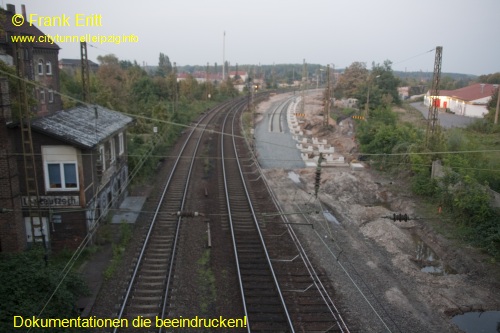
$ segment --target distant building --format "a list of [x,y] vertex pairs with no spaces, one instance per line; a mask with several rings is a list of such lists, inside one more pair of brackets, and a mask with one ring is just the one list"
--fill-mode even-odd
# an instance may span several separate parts
[[[74,74],[78,72],[81,72],[81,59],[64,59],[64,58],[59,60],[59,69],[67,72],[73,75]],[[91,72],[97,72],[99,65],[94,62],[90,60],[88,60],[89,70]]]
[[204,71],[197,71],[199,72],[189,73],[185,73],[185,72],[177,74],[177,82],[180,82],[185,80],[191,77],[197,81],[199,83],[203,83],[207,81],[214,83],[220,82],[222,79],[222,74],[220,73],[208,73],[208,74]]
[[488,112],[487,105],[495,92],[498,88],[498,84],[489,84],[477,83],[469,86],[454,90],[440,90],[437,97],[430,96],[430,92],[429,90],[424,98],[424,105],[429,106],[431,102],[432,97],[437,108],[448,109],[455,114],[473,117],[483,117]]
[[232,71],[229,73],[229,77],[234,80],[234,79],[238,79],[242,81],[242,82],[246,82],[248,77],[248,73],[245,71]]
[[[16,13],[15,5],[7,4],[7,10],[0,9],[4,15],[4,21],[0,23],[6,33],[0,36],[0,59],[6,63],[15,66],[17,63],[17,58],[15,54],[15,49],[16,45],[12,42],[11,36],[30,36],[34,37],[34,42],[27,42],[17,45],[22,47],[24,56],[25,77],[40,84],[34,88],[34,97],[38,104],[33,108],[33,112],[38,115],[46,115],[62,109],[62,102],[60,96],[54,92],[60,91],[59,80],[58,53],[60,48],[57,44],[51,43],[45,38],[45,34],[35,26],[30,24],[25,20],[24,24],[20,26],[13,25],[12,18]],[[24,5],[22,5],[22,15],[26,18],[26,10]]]

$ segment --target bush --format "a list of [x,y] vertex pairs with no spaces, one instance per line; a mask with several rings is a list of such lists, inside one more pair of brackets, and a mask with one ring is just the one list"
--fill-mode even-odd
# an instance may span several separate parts
[[[0,332],[13,332],[13,315],[27,317],[38,316],[48,298],[55,290],[61,280],[62,264],[50,263],[47,267],[43,259],[44,255],[43,249],[37,248],[18,254],[5,255],[0,258],[0,297],[1,301],[0,308]],[[70,272],[63,281],[42,314],[42,317],[59,318],[65,318],[74,317],[78,315],[74,305],[79,296],[85,295],[88,291],[81,277],[74,272]],[[32,332],[43,332],[33,328]],[[57,332],[64,332],[63,329]]]

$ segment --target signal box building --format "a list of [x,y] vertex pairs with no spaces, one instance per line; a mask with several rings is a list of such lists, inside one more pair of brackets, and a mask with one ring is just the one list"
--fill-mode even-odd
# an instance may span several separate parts
[[[111,208],[118,207],[125,196],[128,182],[128,173],[126,139],[126,130],[133,122],[132,118],[115,111],[98,106],[94,107],[80,106],[33,119],[31,123],[31,128],[35,167],[33,172],[35,177],[39,193],[38,197],[28,195],[24,161],[22,155],[21,130],[18,124],[9,120],[10,114],[4,104],[0,125],[0,137],[7,140],[0,146],[0,180],[11,193],[0,193],[0,204],[7,214],[0,214],[0,251],[19,251],[35,243],[46,243],[55,251],[66,248],[75,249],[94,229],[98,220],[104,218]],[[38,218],[30,218],[29,210],[36,206]]]

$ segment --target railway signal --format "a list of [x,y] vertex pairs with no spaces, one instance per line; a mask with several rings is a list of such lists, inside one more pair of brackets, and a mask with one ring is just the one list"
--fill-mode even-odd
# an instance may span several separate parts
[[365,120],[365,116],[358,115],[355,115],[351,116],[352,119]]

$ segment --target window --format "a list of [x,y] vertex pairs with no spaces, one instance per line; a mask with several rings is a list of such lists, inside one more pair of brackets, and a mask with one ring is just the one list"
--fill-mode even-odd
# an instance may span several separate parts
[[40,91],[40,100],[43,105],[45,102],[45,91],[46,90],[42,89]]
[[110,162],[111,164],[115,162],[116,156],[115,140],[114,136],[110,141]]
[[51,61],[47,61],[46,64],[46,74],[48,75],[52,75],[52,66]]
[[38,75],[43,75],[43,68],[44,64],[43,59],[39,59],[38,66]]
[[100,161],[102,165],[102,169],[103,171],[106,170],[105,153],[105,149],[104,145],[100,145],[99,148],[99,161]]
[[52,223],[56,223],[58,224],[62,223],[62,215],[58,214],[53,214],[52,217]]
[[74,190],[78,190],[78,184],[77,169],[76,162],[53,163],[47,163],[47,171],[48,189]]
[[119,143],[119,155],[122,155],[124,152],[124,137],[123,133],[119,133],[118,135]]
[[76,148],[69,146],[42,146],[42,153],[45,181],[45,185],[46,191],[77,191],[79,188],[78,164],[77,159],[78,154]]
[[54,101],[54,95],[53,90],[49,90],[48,93],[48,101],[49,103],[53,103]]

